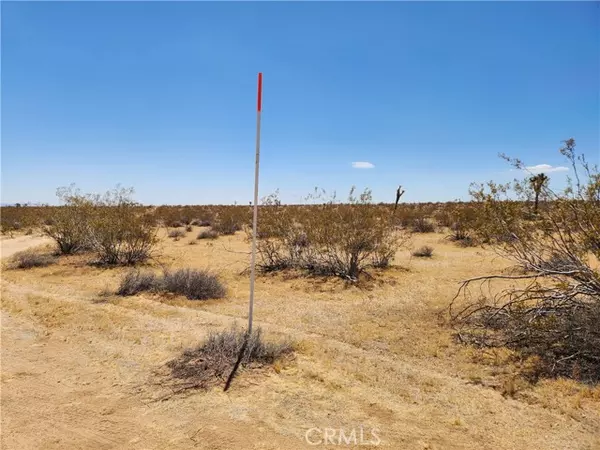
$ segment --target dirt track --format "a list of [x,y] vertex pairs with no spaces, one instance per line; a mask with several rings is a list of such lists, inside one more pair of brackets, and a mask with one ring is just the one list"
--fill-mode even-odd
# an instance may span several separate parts
[[13,238],[5,238],[0,241],[0,258],[6,258],[11,256],[15,253],[31,248],[39,246],[44,244],[48,244],[52,242],[50,238],[43,236],[20,236]]

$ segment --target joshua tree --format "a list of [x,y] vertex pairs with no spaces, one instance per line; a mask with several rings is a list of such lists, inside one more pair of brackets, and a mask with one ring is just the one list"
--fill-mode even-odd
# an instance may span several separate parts
[[404,193],[405,191],[403,190],[401,185],[400,185],[397,190],[396,193],[396,198],[394,210],[395,211],[398,205],[400,198]]
[[534,191],[535,195],[534,213],[537,215],[538,211],[539,197],[541,193],[543,187],[547,185],[549,179],[544,173],[540,173],[531,177],[529,181]]

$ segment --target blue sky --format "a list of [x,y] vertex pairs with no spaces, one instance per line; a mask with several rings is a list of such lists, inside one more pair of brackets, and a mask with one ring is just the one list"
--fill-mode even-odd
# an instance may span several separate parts
[[[343,194],[353,185],[372,188],[376,201],[393,201],[398,183],[406,188],[405,201],[443,201],[466,197],[470,181],[507,180],[514,175],[497,156],[500,151],[523,158],[530,165],[562,166],[563,161],[557,151],[561,140],[575,136],[579,149],[595,162],[600,156],[600,34],[599,6],[595,2],[336,3],[71,2],[2,2],[2,202],[56,202],[55,188],[74,183],[87,192],[103,192],[118,183],[135,188],[138,201],[154,204],[246,203],[252,199],[255,128],[256,74],[264,72],[261,180],[261,197],[279,188],[283,201],[297,202],[317,186]],[[562,183],[568,171],[551,172],[554,183]],[[352,162],[370,162],[374,168],[353,168]]]

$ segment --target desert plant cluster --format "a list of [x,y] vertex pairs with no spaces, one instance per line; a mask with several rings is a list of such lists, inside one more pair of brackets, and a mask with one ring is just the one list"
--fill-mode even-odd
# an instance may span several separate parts
[[124,275],[116,292],[117,295],[128,296],[135,295],[142,292],[167,293],[182,295],[191,300],[201,300],[222,298],[226,295],[226,290],[224,286],[214,274],[201,270],[190,269],[164,270],[160,276],[151,271],[142,271],[134,269],[129,271]]
[[[597,166],[588,163],[584,156],[576,153],[574,139],[568,139],[559,151],[570,162],[572,176],[563,190],[552,190],[546,176],[535,175],[503,185],[491,182],[486,185],[473,185],[472,190],[473,199],[480,205],[481,225],[474,230],[478,239],[489,244],[497,253],[515,264],[514,272],[506,274],[488,274],[465,281],[460,291],[468,300],[452,307],[452,319],[458,325],[460,340],[482,347],[504,347],[517,350],[519,358],[529,358],[533,364],[532,377],[545,376],[565,376],[593,382],[600,380],[600,272],[600,176]],[[519,170],[525,170],[525,164],[520,160],[507,158]],[[476,283],[480,286],[476,289],[469,289]],[[481,282],[489,289],[481,290]]]
[[305,208],[289,208],[282,206],[275,194],[264,199],[258,245],[259,263],[261,271],[268,272],[289,269],[298,269],[311,274],[336,276],[355,281],[370,267],[384,268],[390,265],[396,252],[408,239],[408,235],[394,226],[394,218],[390,209],[373,205],[371,192],[367,189],[357,197],[353,188],[345,203],[337,203],[335,196],[327,198],[324,192],[317,192],[309,198],[315,203]]
[[57,196],[63,205],[51,209],[42,226],[43,232],[55,241],[60,254],[72,254],[89,251],[95,254],[99,263],[110,265],[132,265],[147,261],[152,255],[153,246],[157,243],[155,225],[138,203],[132,200],[133,190],[118,187],[103,195],[91,194],[83,194],[73,186],[58,189]]

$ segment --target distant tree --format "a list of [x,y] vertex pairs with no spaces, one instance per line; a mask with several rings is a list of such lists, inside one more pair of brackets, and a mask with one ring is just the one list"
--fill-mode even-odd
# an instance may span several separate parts
[[543,188],[548,185],[549,179],[544,173],[540,173],[531,177],[529,180],[531,186],[534,191],[535,197],[534,209],[534,213],[537,215],[538,212],[539,198]]

